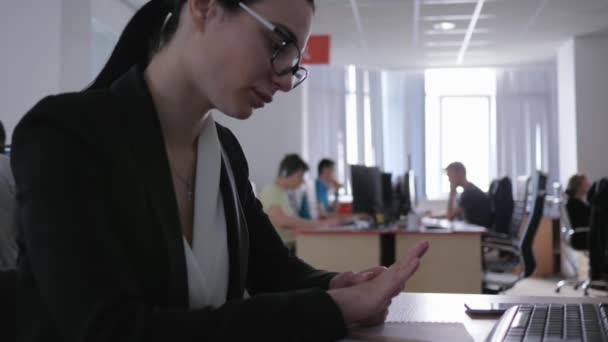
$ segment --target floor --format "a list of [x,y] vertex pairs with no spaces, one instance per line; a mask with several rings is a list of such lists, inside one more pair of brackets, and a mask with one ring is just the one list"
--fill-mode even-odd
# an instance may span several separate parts
[[[555,287],[560,278],[529,278],[521,281],[513,288],[506,292],[507,295],[532,296],[552,296],[575,297],[583,297],[585,293],[579,288],[576,292],[572,286],[563,287],[559,294],[555,292]],[[591,289],[589,295],[593,297],[606,297],[608,301],[608,292]]]

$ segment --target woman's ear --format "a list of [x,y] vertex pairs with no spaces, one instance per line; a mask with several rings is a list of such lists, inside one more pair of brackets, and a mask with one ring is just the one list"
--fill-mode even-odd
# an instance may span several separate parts
[[187,6],[191,17],[193,26],[198,30],[203,31],[208,20],[213,17],[218,15],[220,5],[217,0],[188,0]]

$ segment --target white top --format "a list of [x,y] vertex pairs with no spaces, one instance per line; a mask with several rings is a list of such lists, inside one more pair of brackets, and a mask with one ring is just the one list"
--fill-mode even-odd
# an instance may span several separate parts
[[222,157],[222,151],[213,117],[209,115],[206,119],[198,139],[198,151],[194,195],[194,215],[192,248],[184,238],[185,257],[187,265],[189,296],[189,305],[191,309],[198,309],[204,307],[218,307],[224,304],[227,296],[229,276],[229,259],[227,237],[227,228],[224,209],[224,204],[220,187],[220,181]]

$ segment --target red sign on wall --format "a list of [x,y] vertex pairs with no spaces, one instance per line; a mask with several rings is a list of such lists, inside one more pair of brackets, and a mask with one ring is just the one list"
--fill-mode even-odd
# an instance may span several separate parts
[[301,64],[329,64],[330,56],[330,35],[311,35],[308,42],[307,47],[303,54],[302,60]]

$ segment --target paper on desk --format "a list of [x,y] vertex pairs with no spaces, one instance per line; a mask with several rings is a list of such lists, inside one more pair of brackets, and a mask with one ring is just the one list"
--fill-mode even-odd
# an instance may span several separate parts
[[447,341],[468,342],[473,340],[462,323],[426,322],[406,322],[402,323],[388,323],[381,326],[366,328],[358,328],[352,329],[349,333],[349,339],[359,341],[399,342],[424,342]]
[[370,328],[358,328],[352,329],[349,333],[349,340],[364,341],[398,342],[447,341],[463,342],[474,341],[462,323],[454,322],[450,320],[454,318],[450,315],[443,315],[441,311],[434,313],[432,322],[429,321],[419,322],[420,317],[424,317],[419,310],[423,310],[425,308],[414,305],[410,305],[405,297],[399,296],[394,298],[384,325]]

